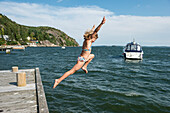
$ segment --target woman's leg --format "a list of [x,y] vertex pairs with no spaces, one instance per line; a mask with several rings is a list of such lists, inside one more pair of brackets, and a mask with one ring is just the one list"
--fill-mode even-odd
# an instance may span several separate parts
[[82,70],[86,73],[88,73],[87,68],[87,66],[91,61],[94,57],[95,55],[94,54],[90,54],[88,59],[82,68]]
[[63,80],[70,75],[74,73],[81,68],[84,64],[84,62],[82,62],[78,61],[76,65],[74,65],[74,67],[70,70],[63,74],[63,76],[58,79],[56,79],[53,87],[54,88]]

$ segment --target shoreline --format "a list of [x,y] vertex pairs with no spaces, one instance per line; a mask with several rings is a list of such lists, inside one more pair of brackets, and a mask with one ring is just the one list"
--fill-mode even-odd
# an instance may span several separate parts
[[29,47],[81,47],[79,46],[65,46],[51,45],[34,45],[36,46],[28,45],[1,45],[0,48],[7,48],[20,47],[26,47],[24,48]]

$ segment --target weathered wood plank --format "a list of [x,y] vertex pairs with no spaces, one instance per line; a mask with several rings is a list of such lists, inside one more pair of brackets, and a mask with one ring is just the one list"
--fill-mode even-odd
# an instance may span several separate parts
[[[0,112],[9,113],[49,113],[47,104],[43,87],[39,70],[39,68],[35,68],[37,69],[30,69],[18,70],[18,72],[16,73],[12,72],[12,70],[6,70],[0,71]],[[26,82],[27,82],[26,86],[22,87],[17,87],[16,74],[19,72],[25,72],[26,74]]]
[[35,74],[36,76],[36,83],[37,87],[36,90],[37,88],[38,98],[37,97],[38,104],[38,112],[41,113],[49,113],[49,112],[46,99],[43,87],[40,74],[39,69],[40,68],[36,68]]

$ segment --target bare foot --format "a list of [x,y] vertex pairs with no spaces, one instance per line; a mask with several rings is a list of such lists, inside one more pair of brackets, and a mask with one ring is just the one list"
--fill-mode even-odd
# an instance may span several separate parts
[[59,79],[55,79],[55,82],[53,88],[55,88],[59,83]]
[[82,67],[82,69],[85,73],[89,73],[88,72],[87,68]]

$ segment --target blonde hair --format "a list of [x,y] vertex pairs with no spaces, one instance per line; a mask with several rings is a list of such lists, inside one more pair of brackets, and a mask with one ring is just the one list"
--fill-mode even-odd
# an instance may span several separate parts
[[[84,38],[84,39],[89,40],[93,37],[90,36],[93,34],[94,30],[91,29],[87,29],[84,35],[83,34]],[[98,34],[96,34],[95,36],[96,40],[98,38]]]

